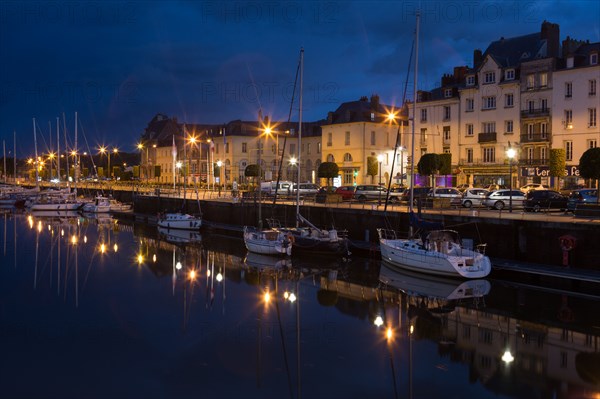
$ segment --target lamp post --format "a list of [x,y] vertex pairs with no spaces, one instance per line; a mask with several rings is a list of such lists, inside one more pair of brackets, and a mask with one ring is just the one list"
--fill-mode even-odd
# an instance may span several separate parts
[[399,149],[401,157],[401,161],[400,165],[401,169],[401,173],[400,184],[402,188],[404,185],[404,159],[403,155],[404,151],[404,147],[400,145]]
[[382,172],[381,170],[383,157],[380,153],[377,157],[377,160],[379,164],[379,191],[378,189],[379,195],[378,204],[381,205],[381,196],[382,180],[381,182]]
[[516,154],[516,150],[515,149],[511,147],[510,142],[509,143],[509,147],[507,151],[506,152],[506,156],[508,157],[509,163],[509,212],[512,212],[512,190],[513,186],[512,181],[512,161]]
[[219,159],[216,163],[218,168],[219,168],[219,185],[223,184],[222,183],[221,174],[222,174],[221,172],[221,168],[223,164],[224,163],[220,160]]
[[[142,154],[142,150],[144,149],[144,145],[143,143],[139,143],[138,142],[137,147],[140,151],[140,172],[141,174],[141,169],[145,164],[145,172],[147,183],[148,181],[148,172],[147,168],[148,158],[148,148],[146,145],[146,162],[144,165]],[[140,179],[141,181],[141,177],[140,175]]]

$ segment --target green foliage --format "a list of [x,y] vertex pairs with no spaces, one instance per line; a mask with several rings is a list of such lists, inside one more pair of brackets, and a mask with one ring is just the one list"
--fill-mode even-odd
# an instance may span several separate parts
[[[594,147],[596,148],[591,148],[584,152],[580,159],[579,164],[580,175],[586,179],[600,179],[600,147]],[[600,196],[599,199],[600,202]]]
[[559,148],[554,149],[550,149],[549,160],[549,170],[550,176],[556,177],[560,179],[560,178],[564,177],[564,173],[566,166],[566,150]]
[[430,153],[425,153],[420,159],[417,165],[417,169],[419,174],[429,176],[433,175],[440,172],[441,166],[442,166],[440,158],[438,154]]
[[159,165],[155,165],[154,168],[154,176],[158,178],[159,177],[161,176],[161,166]]
[[246,167],[245,172],[244,172],[246,177],[255,177],[259,176],[261,172],[260,168],[258,164],[251,164]]
[[319,165],[317,176],[320,178],[325,178],[329,180],[334,178],[337,177],[339,173],[339,169],[338,165],[334,162],[324,162]]
[[452,154],[448,153],[444,153],[442,154],[438,154],[439,159],[440,161],[440,165],[439,174],[442,175],[448,175],[452,174],[451,163],[452,165]]
[[379,174],[378,167],[378,162],[376,157],[369,156],[368,158],[367,156],[367,175],[372,177],[377,176],[378,172]]

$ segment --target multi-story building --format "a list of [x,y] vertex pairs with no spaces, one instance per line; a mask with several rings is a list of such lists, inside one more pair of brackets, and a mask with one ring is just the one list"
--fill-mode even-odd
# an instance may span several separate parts
[[[555,114],[552,120],[553,142],[553,148],[561,148],[565,149],[566,161],[565,182],[571,185],[576,184],[579,179],[578,160],[587,149],[597,147],[600,142],[600,127],[597,114],[600,107],[600,96],[598,92],[598,84],[600,80],[600,43],[579,42],[568,38],[563,43],[563,58],[554,72],[554,89],[552,93],[553,110]],[[544,173],[545,169],[540,169],[537,173]]]
[[[363,97],[357,101],[343,103],[333,112],[329,112],[327,120],[321,128],[322,134],[323,162],[333,162],[338,164],[341,178],[338,184],[346,185],[370,183],[377,184],[381,178],[381,184],[388,182],[393,169],[395,183],[402,183],[405,161],[405,151],[407,142],[406,135],[400,130],[404,128],[398,109],[379,103],[378,95],[373,95],[370,99]],[[368,174],[367,166],[370,158],[378,163],[377,174]],[[394,166],[394,150],[399,132],[401,137]],[[396,113],[397,119],[393,120],[388,119],[389,113]]]

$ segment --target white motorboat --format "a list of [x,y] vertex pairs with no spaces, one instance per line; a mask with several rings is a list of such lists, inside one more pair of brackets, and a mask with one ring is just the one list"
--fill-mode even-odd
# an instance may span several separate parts
[[491,272],[491,263],[488,257],[481,251],[463,247],[457,232],[450,230],[434,230],[426,233],[420,238],[398,239],[394,230],[378,229],[380,247],[382,260],[398,268],[436,275],[473,279],[486,277]]
[[133,208],[131,204],[126,204],[119,201],[113,198],[109,199],[110,207],[110,211],[113,212],[128,212],[132,210]]
[[110,210],[110,200],[106,197],[100,196],[96,196],[92,202],[84,204],[82,208],[82,212],[97,213],[108,213]]
[[76,197],[75,193],[60,191],[47,191],[39,194],[28,206],[30,211],[76,211],[83,207],[84,203],[78,201]]
[[261,230],[248,226],[244,226],[244,242],[248,251],[255,253],[269,255],[291,255],[292,247],[292,243],[290,237],[282,232],[271,229],[265,230]]
[[170,229],[197,230],[200,229],[202,222],[201,216],[196,216],[188,214],[178,212],[176,213],[168,213],[160,214],[157,222],[158,226],[163,228]]

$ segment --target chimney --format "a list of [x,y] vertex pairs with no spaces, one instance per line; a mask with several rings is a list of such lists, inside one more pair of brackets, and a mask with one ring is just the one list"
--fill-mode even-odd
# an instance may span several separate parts
[[460,66],[458,67],[454,67],[454,82],[456,83],[460,83],[464,82],[466,73],[467,73],[467,66]]
[[473,67],[474,69],[478,69],[481,64],[483,60],[482,51],[478,49],[476,49],[475,51],[474,49],[473,62]]
[[379,107],[379,97],[377,94],[373,94],[370,99],[371,105],[371,109],[376,112],[378,111]]
[[443,87],[451,85],[453,82],[453,76],[448,74],[444,74],[442,77],[441,82],[441,86]]
[[547,46],[547,57],[559,57],[560,39],[560,34],[559,25],[545,21],[541,25],[541,39],[546,40]]

